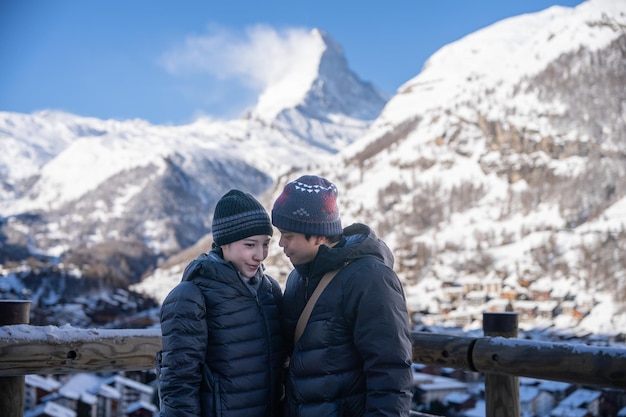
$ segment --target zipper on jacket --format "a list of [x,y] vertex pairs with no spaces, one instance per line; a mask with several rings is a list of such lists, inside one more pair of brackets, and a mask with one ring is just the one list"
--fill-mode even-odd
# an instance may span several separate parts
[[308,276],[306,276],[304,277],[305,281],[305,294],[304,292],[305,300],[304,298],[305,305],[307,301],[308,303],[309,295],[309,286],[310,280]]

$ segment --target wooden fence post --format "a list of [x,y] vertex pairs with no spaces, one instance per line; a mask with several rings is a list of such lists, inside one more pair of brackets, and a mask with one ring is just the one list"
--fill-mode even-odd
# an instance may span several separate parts
[[[520,417],[520,404],[519,377],[493,374],[485,374],[485,393],[486,417]],[[488,312],[483,312],[483,330],[485,336],[495,337],[516,338],[518,334],[518,317],[517,313],[509,312],[496,313]],[[497,354],[493,354],[491,360],[497,362],[499,359]]]
[[[0,377],[0,416],[5,417],[23,417],[24,413],[24,404],[25,376],[18,376]],[[18,300],[0,300],[0,326],[20,324],[28,324],[30,312],[30,301]]]

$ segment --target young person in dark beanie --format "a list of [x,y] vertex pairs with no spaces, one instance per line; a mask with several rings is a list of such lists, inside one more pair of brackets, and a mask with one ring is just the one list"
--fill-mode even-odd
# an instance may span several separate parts
[[[393,256],[386,244],[366,225],[354,224],[343,229],[337,205],[337,188],[325,178],[307,175],[288,183],[273,205],[272,222],[281,232],[279,244],[295,268],[289,275],[284,293],[283,308],[285,339],[290,357],[286,384],[285,415],[291,417],[373,416],[404,417],[409,416],[412,381],[411,362],[412,354],[406,301],[400,281],[392,269]],[[315,304],[306,304],[319,295]]]
[[157,358],[161,417],[274,417],[282,415],[283,382],[285,354],[279,314],[283,296],[277,281],[265,274],[262,262],[267,256],[273,229],[267,212],[252,195],[232,189],[217,202],[212,223],[213,246],[209,254],[202,254],[185,268],[181,282],[171,291],[162,304],[160,315],[162,338],[162,350]]

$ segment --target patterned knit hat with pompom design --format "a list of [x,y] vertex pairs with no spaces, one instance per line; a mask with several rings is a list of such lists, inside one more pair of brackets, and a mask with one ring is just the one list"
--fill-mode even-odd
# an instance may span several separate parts
[[256,235],[273,235],[273,230],[269,216],[263,206],[251,195],[235,189],[233,189],[224,195],[217,203],[214,214],[212,224],[212,231],[214,242],[217,246],[221,246]]
[[337,204],[337,198],[338,192],[336,186],[325,178],[309,175],[305,175],[287,184],[281,194],[275,202],[272,211],[272,224],[281,230],[315,236],[335,236],[343,232]]

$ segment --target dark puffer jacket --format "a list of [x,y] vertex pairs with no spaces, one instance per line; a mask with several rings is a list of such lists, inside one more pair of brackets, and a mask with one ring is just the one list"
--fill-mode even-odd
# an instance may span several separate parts
[[334,278],[318,299],[304,332],[294,348],[290,360],[286,392],[286,415],[290,417],[375,416],[401,417],[409,415],[412,379],[411,367],[411,346],[406,302],[400,281],[392,269],[393,257],[388,247],[365,225],[355,224],[344,229],[344,240],[334,247],[321,246],[317,256],[310,264],[298,265],[288,278],[284,295],[286,341],[292,345],[297,319],[324,273],[348,263]]
[[164,301],[161,310],[162,348],[162,361],[159,378],[159,389],[162,417],[273,417],[281,415],[285,351],[280,326],[281,289],[276,281],[265,275],[259,285],[256,298],[239,276],[232,264],[223,260],[216,251],[204,254],[187,266],[181,282],[170,293]]

